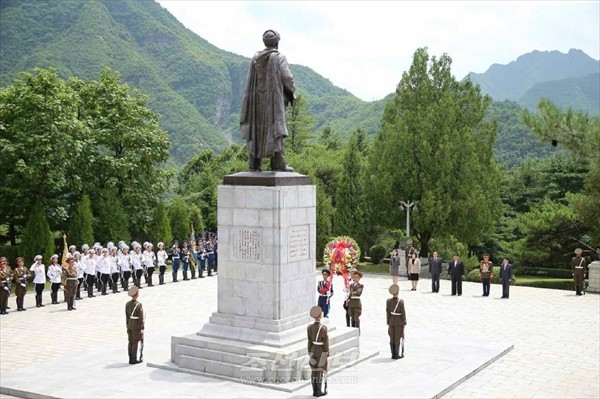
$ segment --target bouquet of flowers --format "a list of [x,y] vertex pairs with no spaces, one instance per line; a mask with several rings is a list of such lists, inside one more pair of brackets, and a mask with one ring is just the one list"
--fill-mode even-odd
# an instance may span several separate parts
[[330,271],[334,274],[343,276],[346,288],[348,287],[349,270],[356,266],[360,258],[360,249],[355,240],[347,236],[341,236],[335,238],[328,243],[324,250],[323,262],[328,266]]

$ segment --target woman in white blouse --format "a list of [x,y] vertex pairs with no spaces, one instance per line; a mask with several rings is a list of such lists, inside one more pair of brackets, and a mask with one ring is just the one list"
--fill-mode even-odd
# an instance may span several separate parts
[[42,255],[36,255],[34,259],[34,264],[30,268],[30,272],[34,273],[34,277],[33,282],[35,287],[36,295],[36,307],[44,307],[42,300],[42,293],[45,287],[46,277],[45,266],[42,262]]
[[51,284],[51,294],[52,304],[58,304],[58,292],[60,288],[61,284],[62,270],[62,266],[58,262],[58,256],[59,255],[55,254],[51,256],[51,264],[49,265],[47,275],[50,280]]

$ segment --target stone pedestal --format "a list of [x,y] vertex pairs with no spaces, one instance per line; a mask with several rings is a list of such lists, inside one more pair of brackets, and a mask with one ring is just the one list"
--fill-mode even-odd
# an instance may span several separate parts
[[594,261],[589,264],[588,286],[587,291],[593,293],[600,293],[600,261]]
[[[218,187],[218,224],[219,246],[218,309],[198,333],[182,337],[172,337],[171,359],[179,368],[249,383],[292,381],[309,377],[306,343],[306,328],[310,321],[309,310],[316,302],[316,187],[311,185],[307,176],[286,172],[244,172],[224,177],[224,184]],[[359,355],[358,329],[330,327],[331,369],[357,361]]]

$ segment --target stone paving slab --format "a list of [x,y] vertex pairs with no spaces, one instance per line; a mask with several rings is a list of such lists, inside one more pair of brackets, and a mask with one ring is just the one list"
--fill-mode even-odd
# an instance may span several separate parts
[[[428,293],[429,280],[420,281],[419,291],[411,292],[407,281],[401,281],[401,297],[405,299],[408,322],[407,331],[406,358],[395,361],[390,360],[385,321],[385,304],[390,277],[367,275],[363,280],[365,285],[361,331],[361,349],[380,351],[380,355],[331,377],[328,396],[339,397],[478,397],[577,397],[592,398],[600,396],[600,332],[599,323],[600,298],[597,294],[578,297],[569,292],[522,287],[511,287],[511,300],[498,299],[500,287],[492,284],[492,297],[481,298],[481,284],[465,283],[462,297],[449,296],[449,282],[442,281],[441,294]],[[122,293],[78,301],[78,311],[68,312],[64,304],[35,309],[33,295],[26,296],[27,312],[13,312],[0,318],[0,383],[3,395],[23,396],[9,388],[66,398],[123,397],[306,397],[311,395],[310,386],[291,394],[209,378],[149,368],[145,364],[132,366],[127,364],[124,307],[127,297]],[[170,336],[199,330],[216,308],[216,277],[142,289],[140,299],[147,313],[145,361],[163,362],[170,357]],[[331,317],[331,323],[343,323],[341,278],[336,277]],[[450,391],[428,389],[434,382],[446,377],[446,388],[459,384]],[[508,349],[514,342],[514,348],[482,370],[477,369]],[[40,380],[32,375],[45,376]]]

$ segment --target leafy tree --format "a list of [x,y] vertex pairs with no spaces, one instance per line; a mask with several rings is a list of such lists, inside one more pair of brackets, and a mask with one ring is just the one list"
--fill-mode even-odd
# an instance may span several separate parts
[[189,239],[190,229],[190,221],[189,212],[184,199],[182,196],[177,196],[172,199],[169,210],[169,216],[173,238],[181,241],[185,239]]
[[168,247],[173,240],[173,237],[171,229],[170,221],[168,216],[166,207],[163,201],[160,201],[156,207],[154,213],[150,230],[150,241],[156,244],[156,243],[161,242],[165,243],[165,247]]
[[129,227],[129,218],[114,188],[106,188],[102,193],[100,198],[97,203],[97,208],[96,212],[97,216],[95,220],[96,223],[94,228],[96,239],[105,243],[109,241],[117,242],[121,240],[130,241],[131,237]]
[[86,193],[82,198],[76,207],[67,230],[68,238],[68,242],[79,247],[85,243],[92,244],[94,240],[93,225],[93,215],[91,203],[89,196]]
[[484,117],[491,98],[481,96],[479,88],[469,81],[459,82],[451,75],[451,58],[445,54],[438,58],[429,56],[425,47],[415,52],[410,70],[404,73],[392,101],[388,102],[382,120],[382,130],[376,137],[370,155],[370,177],[376,188],[368,190],[373,208],[372,221],[393,227],[399,225],[405,214],[399,207],[399,200],[415,201],[416,206],[411,213],[411,225],[421,245],[421,254],[428,254],[428,241],[434,237],[451,235],[468,244],[476,243],[490,233],[501,210],[498,186],[499,174],[493,156],[492,146],[496,136],[496,123],[485,122]]
[[23,231],[23,235],[21,245],[21,252],[26,260],[31,261],[38,254],[43,256],[45,262],[48,262],[55,249],[55,246],[53,238],[41,201],[37,200],[34,204],[28,217],[27,222]]
[[[202,211],[197,205],[193,204],[195,205],[191,205],[189,210],[190,212],[190,221],[196,233],[196,236],[198,236],[198,232],[202,232],[205,231],[205,226],[202,214]],[[213,230],[211,231],[217,231],[215,230],[217,229]]]
[[361,132],[355,131],[350,138],[345,147],[345,154],[343,162],[343,172],[336,193],[336,205],[334,217],[334,233],[340,235],[347,235],[355,237],[360,247],[365,249],[365,234],[367,223],[368,209],[365,195],[363,175],[365,162],[364,157],[361,151],[360,142]]

